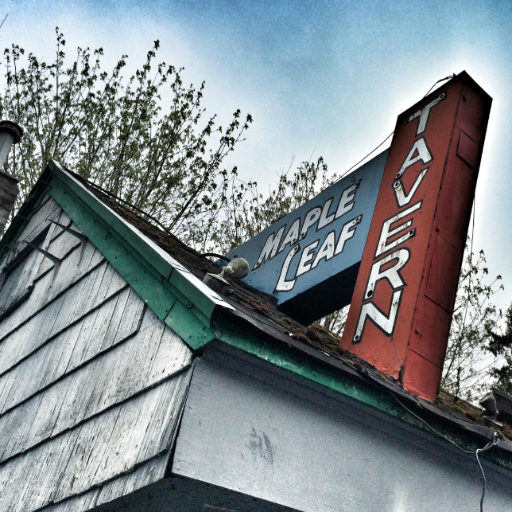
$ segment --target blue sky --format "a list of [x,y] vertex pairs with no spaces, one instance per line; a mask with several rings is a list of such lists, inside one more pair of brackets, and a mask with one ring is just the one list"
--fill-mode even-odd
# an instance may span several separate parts
[[184,81],[196,84],[206,80],[205,105],[209,114],[217,113],[224,125],[238,107],[255,118],[245,141],[230,157],[245,179],[255,179],[264,186],[275,181],[278,172],[289,167],[293,157],[296,163],[323,155],[332,172],[344,172],[378,144],[393,130],[397,115],[421,98],[436,80],[465,69],[494,99],[477,190],[474,249],[485,249],[491,274],[503,274],[506,290],[496,302],[505,308],[512,299],[512,163],[507,159],[512,138],[512,101],[510,92],[512,79],[512,1],[318,1],[182,1],[2,0],[0,16],[9,15],[0,33],[0,47],[14,43],[51,60],[55,41],[54,27],[58,25],[66,36],[68,53],[76,46],[104,47],[106,62],[112,65],[124,52],[133,66],[140,64],[156,38],[161,42],[159,59],[185,68]]

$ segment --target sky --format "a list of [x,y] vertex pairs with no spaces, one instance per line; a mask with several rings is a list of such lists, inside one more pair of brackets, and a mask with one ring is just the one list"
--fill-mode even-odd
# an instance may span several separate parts
[[158,59],[183,68],[184,83],[206,83],[204,103],[208,114],[217,114],[220,124],[227,124],[236,108],[254,117],[246,139],[230,157],[230,165],[237,165],[243,180],[257,180],[264,189],[292,164],[323,156],[331,172],[339,174],[351,167],[390,134],[400,113],[422,98],[437,80],[465,70],[494,98],[476,192],[474,250],[485,249],[490,275],[502,274],[505,291],[495,297],[497,305],[505,309],[512,300],[512,163],[507,156],[512,138],[512,57],[512,0],[490,1],[321,1],[191,0],[187,1],[91,0],[1,0],[0,19],[9,14],[0,32],[0,49],[15,44],[50,61],[54,55],[56,25],[65,35],[68,53],[78,46],[104,49],[106,69],[126,53],[133,68],[142,64],[155,39],[161,40]]

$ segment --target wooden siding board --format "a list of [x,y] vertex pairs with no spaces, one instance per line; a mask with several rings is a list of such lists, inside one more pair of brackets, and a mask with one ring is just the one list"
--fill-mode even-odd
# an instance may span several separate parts
[[50,337],[50,334],[57,319],[64,300],[61,298],[52,303],[38,314],[34,321],[30,321],[22,324],[18,329],[15,323],[9,326],[9,333],[0,343],[0,373],[2,374],[28,355]]
[[[124,306],[125,298],[130,295],[130,290],[127,288],[122,292],[108,300],[98,309],[90,313],[90,315],[82,320],[80,333],[74,342],[73,349],[66,366],[65,373],[69,372],[77,368],[87,361],[94,357],[102,351],[102,344],[112,318],[116,313],[119,308]],[[139,322],[142,312],[143,304],[139,303],[139,309],[137,319]],[[118,341],[122,338],[115,338]],[[132,329],[131,333],[135,332]]]
[[[102,486],[96,499],[95,506],[110,502],[122,496],[124,496],[164,478],[169,455],[167,453],[149,461],[129,474],[122,476]],[[53,512],[65,512],[60,510],[50,511]]]
[[[14,330],[17,329],[32,318],[36,314],[56,300],[57,295],[53,291],[59,284],[56,273],[50,272],[42,276],[35,284],[35,288],[29,299],[14,311],[0,323],[0,340],[2,340]],[[77,286],[82,288],[85,282],[89,280],[92,274],[105,271],[105,264],[98,266],[89,273],[82,275],[80,280],[77,280]],[[68,283],[68,288],[73,290],[76,286],[69,287],[74,283],[72,281]],[[62,272],[59,276],[63,276]]]
[[94,508],[96,502],[101,489],[99,488],[95,488],[80,495],[77,495],[67,500],[57,504],[45,506],[37,511],[46,512],[85,512]]
[[10,454],[20,452],[26,444],[29,436],[33,435],[27,427],[33,424],[42,400],[42,396],[36,396],[34,400],[34,406],[25,414],[12,414],[2,418],[0,429],[0,439],[7,440],[0,445],[0,463],[10,456]]
[[[41,246],[44,250],[49,242],[55,230],[55,226],[47,218],[57,218],[62,211],[55,202],[47,195],[47,200],[43,208],[33,214],[30,219],[29,224],[29,230],[22,231],[18,239],[12,241],[11,246],[6,247],[2,255],[2,261],[0,265],[0,270],[9,268],[28,251],[32,251],[28,244],[33,244]],[[32,266],[26,277],[28,279],[37,278],[39,269],[45,261],[44,257],[41,253],[37,253],[37,262]],[[48,204],[52,211],[48,211]],[[5,251],[9,249],[7,253]]]
[[155,379],[166,374],[169,368],[174,368],[179,369],[178,365],[182,365],[181,361],[188,360],[189,364],[191,361],[191,354],[190,350],[172,330],[166,326],[163,332],[157,352],[150,371],[150,378]]
[[[162,418],[170,419],[175,426],[181,411],[184,394],[190,371],[164,382],[129,401],[111,409],[74,429],[38,446],[24,455],[13,459],[8,464],[0,465],[0,481],[3,485],[0,497],[0,509],[15,512],[29,512],[87,491],[124,473],[129,473],[145,462],[170,449],[169,438],[163,435],[168,429],[162,429]],[[148,432],[156,430],[163,433],[158,443],[145,444],[144,440]]]
[[80,495],[72,496],[59,503],[44,507],[40,512],[85,512],[101,505],[106,504],[120,497],[130,494],[155,482],[160,480],[164,477],[169,455],[168,453],[149,460],[133,471],[115,478],[96,488],[90,490]]
[[58,317],[50,334],[52,336],[65,329],[70,322],[74,322],[86,312],[90,311],[104,299],[105,290],[99,287],[104,279],[108,281],[111,276],[111,271],[108,270],[109,265],[105,263],[84,279],[71,288],[67,289],[64,298],[64,302]]
[[27,512],[41,507],[54,499],[56,489],[61,478],[62,470],[68,467],[70,452],[74,451],[80,432],[80,428],[58,439],[58,445],[52,450],[48,445],[44,445],[42,449],[31,452],[26,456],[26,467],[22,470],[18,469],[13,475],[12,486],[19,491],[15,494],[10,493],[7,510],[14,512]]
[[[5,449],[1,460],[11,457],[69,429],[112,406],[119,403],[173,375],[191,364],[191,352],[177,336],[169,333],[163,336],[165,330],[169,330],[150,310],[146,310],[146,318],[140,331],[128,340],[58,382],[19,406],[0,417],[0,439],[10,438],[10,442]],[[160,359],[166,366],[154,365],[155,357]],[[20,425],[16,430],[9,430],[13,424]]]
[[[125,453],[119,458],[120,451],[114,460],[112,456],[112,448],[116,447],[116,435],[126,435],[128,429],[133,426],[129,420],[138,411],[131,407],[122,406],[106,412],[102,417],[82,425],[79,429],[79,433],[76,444],[73,449],[68,455],[68,464],[64,471],[58,472],[61,476],[53,496],[53,501],[59,501],[73,494],[81,493],[113,475],[109,473],[115,468],[117,473],[124,471]],[[103,465],[104,473],[98,475],[98,470]]]
[[3,410],[8,400],[9,395],[11,392],[16,376],[16,374],[12,372],[3,375],[0,379],[0,414]]
[[55,377],[51,380],[47,380],[48,384],[73,371],[99,353],[99,346],[107,328],[110,315],[112,315],[120,298],[128,293],[127,288],[117,295],[104,302],[101,307],[90,312],[76,324],[74,326],[73,332],[65,331],[56,338],[49,344],[55,347],[54,351],[58,351],[63,344],[69,345],[69,350],[64,350],[59,361],[59,365],[54,373]]
[[[12,334],[3,339],[0,345],[0,372],[2,373],[28,356],[51,338],[57,335],[71,324],[77,321],[92,309],[100,306],[103,301],[107,300],[113,295],[119,293],[126,284],[119,276],[115,276],[115,269],[107,270],[107,265],[103,264],[89,275],[90,279],[83,279],[77,285],[70,288],[61,296],[53,302],[38,312],[19,328],[11,322],[9,327]],[[107,290],[98,290],[94,285],[99,285],[104,277],[109,284]],[[10,317],[5,320],[9,321]]]
[[[87,240],[82,248],[82,244],[72,244],[66,254],[64,254],[65,259],[61,262],[59,272],[59,280],[49,292],[47,299],[51,300],[64,290],[80,280],[103,262],[104,258],[98,250]],[[54,268],[54,264],[48,258],[43,258],[48,264],[46,268],[41,270],[36,278],[36,281],[42,278]],[[50,253],[53,249],[49,247]],[[68,238],[66,241],[73,241]]]
[[[78,238],[59,228],[56,229],[61,230],[57,237],[50,241],[48,245],[42,248],[60,260],[66,259],[72,251],[77,250],[82,243]],[[51,270],[55,266],[54,262],[50,259],[42,255],[42,262],[37,272],[36,278]],[[68,262],[64,267],[70,267],[71,272],[67,271],[72,275],[74,274],[72,266]],[[62,283],[62,286],[66,286],[66,283]]]
[[10,313],[7,317],[3,318],[0,324],[0,342],[14,330],[24,323],[28,318],[32,317],[35,313],[41,309],[41,305],[44,304],[44,299],[48,292],[47,288],[51,280],[51,276],[47,273],[35,286],[34,290],[27,301],[20,305],[17,309]]
[[[190,376],[191,351],[181,339],[152,312],[92,243],[83,241],[50,222],[48,216],[80,232],[79,228],[52,198],[48,200],[30,219],[17,241],[44,234],[43,248],[62,260],[58,265],[34,250],[20,265],[20,273],[32,272],[34,287],[27,300],[8,313],[0,324],[0,438],[4,441],[0,447],[0,482],[7,484],[0,489],[0,510],[25,512],[52,506],[52,502],[76,496],[76,502],[88,506],[102,484],[111,481],[110,490],[103,490],[105,500],[156,479],[154,467],[143,465],[161,455],[160,479],[164,474],[168,453],[174,438]],[[177,300],[186,302],[183,296],[164,279],[160,279],[169,308],[161,311],[164,318]],[[142,274],[147,270],[135,265],[129,268],[153,293],[155,281]],[[178,313],[199,321],[199,327],[205,327],[191,305]],[[126,249],[113,244],[124,262]],[[125,473],[124,482],[112,483]]]
[[[181,395],[179,400],[171,402],[168,397],[173,395],[173,390],[184,378],[184,374],[174,379],[168,381],[119,407],[120,413],[118,417],[112,414],[117,410],[111,410],[107,412],[101,422],[101,431],[97,431],[99,426],[94,420],[86,424],[82,428],[77,450],[72,458],[74,465],[67,468],[66,477],[62,482],[55,499],[63,499],[72,494],[80,492],[122,473],[130,471],[137,465],[161,452],[155,450],[161,446],[157,445],[153,452],[148,452],[142,442],[148,429],[163,416],[168,414],[169,409],[173,410],[173,418],[176,422],[181,406]],[[81,457],[91,464],[85,464],[80,461]],[[73,488],[71,488],[71,482],[73,475],[75,479]]]
[[20,303],[21,297],[27,294],[33,282],[36,271],[41,262],[43,255],[37,251],[33,251],[27,255],[26,259],[19,264],[9,272],[4,281],[0,291],[0,318],[4,317],[9,310],[17,303]]
[[[163,410],[164,414],[155,416],[154,420],[147,427],[146,434],[142,440],[138,457],[139,461],[147,460],[150,454],[159,454],[164,452],[174,445],[178,427],[178,423],[181,416],[192,374],[192,370],[188,369],[175,377],[174,378],[175,386],[166,390],[162,389],[162,393],[160,396],[160,403],[157,407]],[[169,404],[174,404],[170,408]]]
[[[86,316],[78,323],[73,325],[18,365],[0,379],[2,394],[0,398],[0,413],[4,413],[16,405],[28,398],[96,356],[101,352],[115,345],[136,332],[142,319],[144,304],[130,289],[126,289],[117,296],[108,301],[99,309]],[[118,310],[122,310],[118,318],[124,319],[124,314],[129,314],[129,320],[120,329],[116,329],[106,345],[104,341],[105,333],[111,325],[110,320]],[[130,307],[126,308],[126,301],[130,297]]]
[[17,243],[24,241],[31,241],[38,237],[42,231],[48,227],[49,221],[46,220],[49,219],[58,220],[62,210],[55,200],[50,195],[46,194],[43,199],[39,207],[31,217],[17,241]]
[[81,328],[81,324],[76,324],[52,342],[44,346],[38,351],[2,376],[1,381],[7,380],[12,381],[11,388],[11,393],[1,404],[1,410],[2,414],[13,407],[29,398],[40,390],[48,385],[61,375],[65,373],[66,367],[62,368],[62,364],[69,356],[73,347],[72,340],[77,339]]
[[134,332],[139,329],[142,318],[142,314],[145,304],[135,291],[129,287],[127,295],[120,296],[119,303],[111,317],[108,327],[101,343],[100,350],[105,350],[115,344],[118,340],[122,340]]
[[[104,259],[92,244],[87,243],[83,253],[73,241],[74,237],[62,239],[62,251],[66,257],[57,270],[50,270],[54,267],[53,262],[46,274],[37,276],[34,280],[35,289],[29,300],[11,314],[7,319],[3,319],[0,325],[0,339],[4,337],[13,329],[48,304],[60,293],[75,283],[83,279],[86,274],[95,269]],[[25,261],[20,265],[20,270],[27,272],[27,275],[31,274],[31,261]],[[35,250],[31,254],[35,255],[37,267],[39,261],[51,261]]]

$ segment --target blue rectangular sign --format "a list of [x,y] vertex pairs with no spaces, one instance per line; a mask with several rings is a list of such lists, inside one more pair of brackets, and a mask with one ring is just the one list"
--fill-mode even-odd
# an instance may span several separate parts
[[251,270],[244,281],[251,286],[277,298],[279,309],[306,325],[350,303],[351,298],[377,198],[388,153],[386,150],[346,177],[327,188],[319,194],[254,237],[228,253],[227,258],[243,257],[248,261]]

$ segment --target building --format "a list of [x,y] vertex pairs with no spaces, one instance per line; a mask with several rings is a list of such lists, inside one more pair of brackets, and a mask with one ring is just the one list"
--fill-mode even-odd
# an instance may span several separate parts
[[319,329],[304,327],[278,310],[270,297],[235,280],[219,294],[201,282],[206,274],[220,271],[211,261],[190,249],[96,187],[51,161],[0,243],[1,270],[0,315],[0,510],[15,512],[149,511],[153,512],[238,511],[419,511],[426,512],[479,510],[484,481],[474,452],[478,451],[486,481],[484,511],[509,511],[512,503],[512,442],[481,423],[480,412],[464,403],[454,406],[450,397],[443,395],[434,403],[414,396],[363,360],[339,348],[339,339]]

